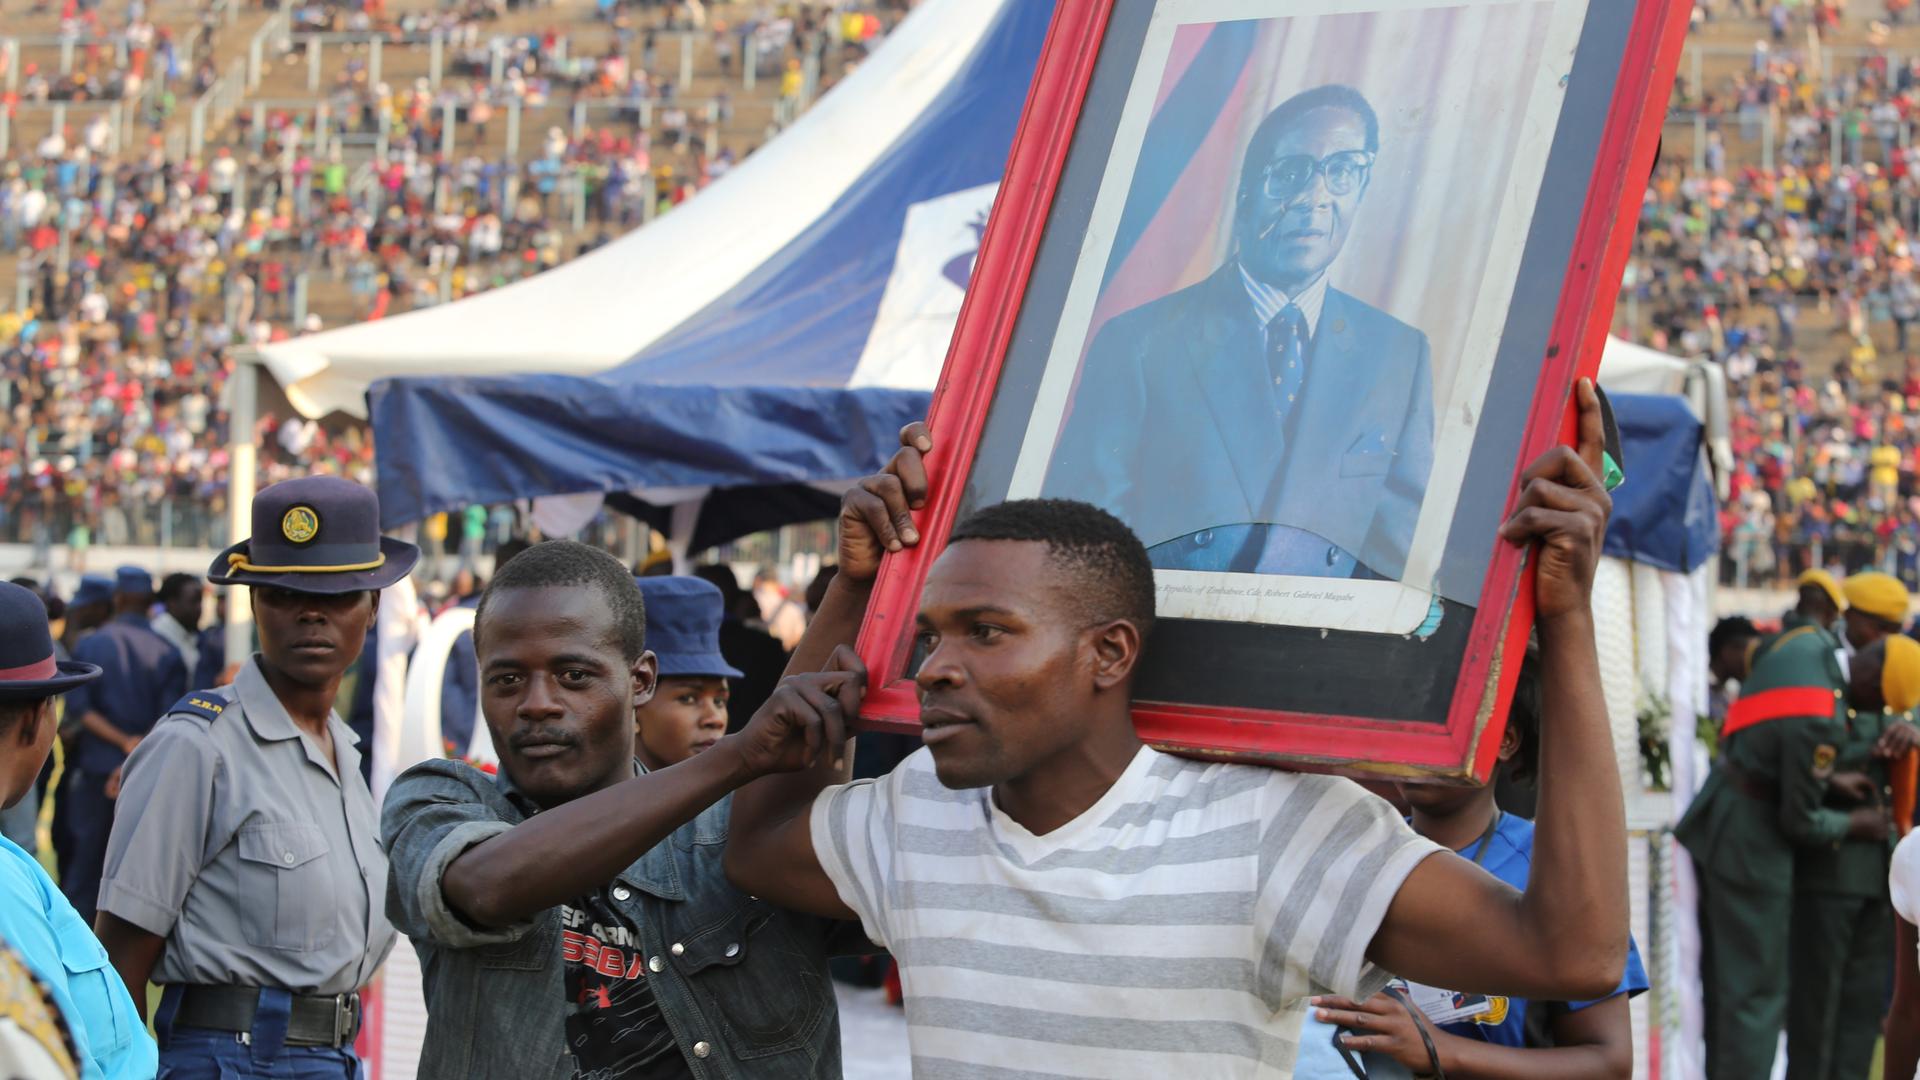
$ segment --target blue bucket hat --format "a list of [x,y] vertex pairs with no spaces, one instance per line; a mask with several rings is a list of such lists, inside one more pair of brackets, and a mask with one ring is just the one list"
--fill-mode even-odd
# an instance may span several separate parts
[[99,677],[102,669],[94,664],[57,660],[48,620],[48,609],[38,595],[22,587],[0,580],[0,700],[44,697],[66,692]]
[[258,492],[252,504],[252,536],[222,552],[208,571],[209,583],[280,588],[303,593],[330,595],[384,589],[405,577],[416,563],[420,551],[414,545],[381,535],[377,495],[365,486],[339,477],[313,476],[279,482]]
[[115,581],[101,575],[89,574],[83,576],[73,596],[69,602],[69,606],[81,606],[108,601],[112,598],[115,587]]
[[720,652],[718,637],[724,613],[722,595],[717,587],[704,579],[682,576],[655,576],[636,579],[643,598],[646,623],[645,646],[657,656],[660,677],[697,676],[742,678],[742,672],[728,664]]

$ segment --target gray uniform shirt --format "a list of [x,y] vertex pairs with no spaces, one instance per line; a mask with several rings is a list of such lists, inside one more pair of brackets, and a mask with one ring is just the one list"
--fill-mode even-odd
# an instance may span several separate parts
[[378,814],[360,771],[356,737],[336,714],[328,718],[337,762],[327,762],[318,745],[297,727],[269,686],[256,658],[241,669],[233,686],[193,694],[159,723],[128,760],[107,851],[99,908],[167,939],[154,982],[275,987],[308,995],[352,992],[368,982],[394,943],[395,933],[383,910],[389,868],[378,839]]

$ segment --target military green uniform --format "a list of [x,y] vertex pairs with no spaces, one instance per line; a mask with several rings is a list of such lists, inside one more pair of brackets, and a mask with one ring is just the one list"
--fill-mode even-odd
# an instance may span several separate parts
[[1698,870],[1708,1076],[1714,1080],[1752,1080],[1769,1076],[1788,1003],[1789,943],[1796,851],[1813,846],[1831,847],[1847,834],[1847,813],[1822,806],[1846,722],[1845,683],[1836,656],[1838,641],[1821,626],[1790,621],[1787,629],[1759,645],[1740,699],[1731,707],[1716,766],[1676,829],[1677,838],[1693,854]]
[[[1895,836],[1890,830],[1887,838],[1877,840],[1844,838],[1797,853],[1791,943],[1787,1076],[1792,1080],[1867,1080],[1887,994],[1888,958],[1894,948],[1888,881]],[[1871,754],[1876,741],[1899,717],[1883,714],[1846,714],[1832,762],[1832,772],[1863,772],[1874,780],[1876,801],[1884,806],[1890,792],[1886,763]],[[1831,797],[1832,812],[1848,813]]]

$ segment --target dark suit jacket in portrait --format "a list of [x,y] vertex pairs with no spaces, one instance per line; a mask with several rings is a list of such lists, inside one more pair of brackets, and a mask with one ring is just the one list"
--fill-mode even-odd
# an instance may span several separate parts
[[1433,459],[1433,391],[1428,340],[1422,332],[1337,289],[1328,288],[1312,339],[1305,349],[1306,370],[1299,397],[1282,424],[1276,415],[1263,332],[1236,263],[1230,261],[1204,281],[1114,317],[1098,332],[1087,354],[1045,485],[1045,495],[1087,500],[1114,513],[1136,530],[1159,568],[1400,579]]

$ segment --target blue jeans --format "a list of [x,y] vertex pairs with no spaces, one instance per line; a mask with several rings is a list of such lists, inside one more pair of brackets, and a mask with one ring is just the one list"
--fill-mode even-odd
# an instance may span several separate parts
[[201,1029],[175,1028],[166,1048],[161,1051],[158,1080],[337,1080],[352,1080],[361,1075],[361,1064],[349,1049],[283,1046],[277,1054],[263,1061],[256,1057],[253,1046],[241,1043],[235,1033]]

